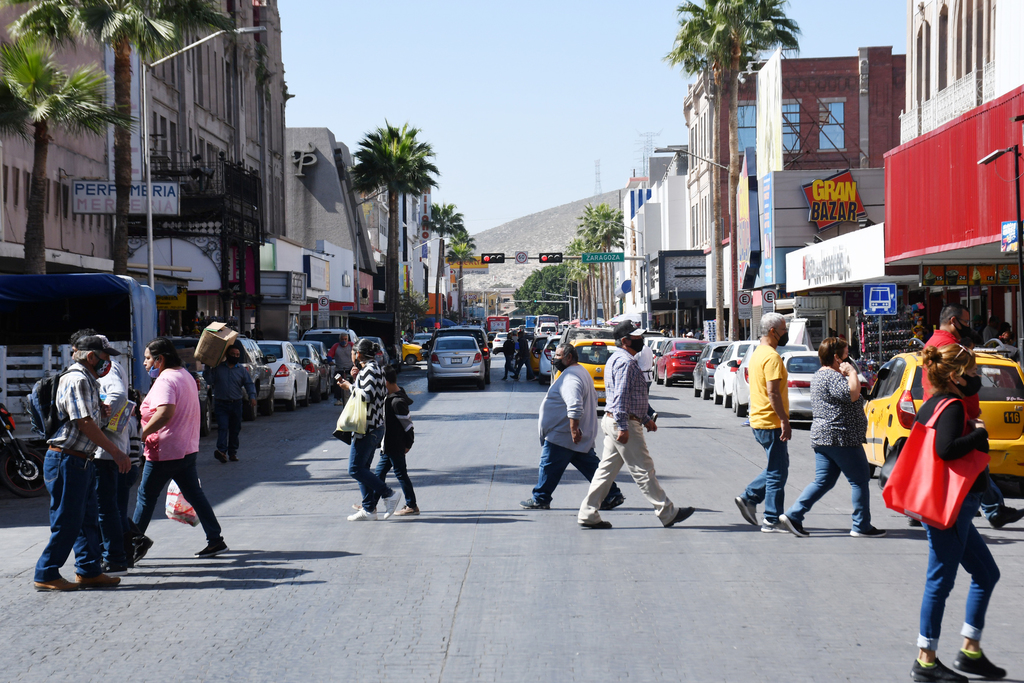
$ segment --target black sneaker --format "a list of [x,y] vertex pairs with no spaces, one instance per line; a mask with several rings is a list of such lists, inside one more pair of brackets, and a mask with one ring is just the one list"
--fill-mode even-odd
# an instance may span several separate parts
[[128,567],[125,565],[115,565],[105,562],[101,563],[102,573],[111,576],[125,576],[128,571]]
[[589,523],[579,523],[579,526],[583,529],[612,529],[612,523],[605,521],[599,521],[601,522]]
[[535,509],[546,510],[550,509],[550,505],[546,503],[537,502],[535,498],[531,498],[520,502],[520,506],[525,509]]
[[1008,524],[1012,524],[1024,518],[1024,509],[1015,509],[1002,505],[996,513],[988,519],[990,526],[995,529],[999,529]]
[[779,522],[794,535],[798,537],[809,537],[810,534],[804,528],[801,522],[792,519],[783,513],[779,518]]
[[915,659],[911,672],[912,681],[923,682],[962,683],[966,683],[970,680],[965,676],[959,674],[945,666],[936,658],[934,667],[924,667]]
[[886,536],[887,532],[883,530],[872,527],[870,529],[863,531],[851,530],[850,535],[854,537],[875,538],[881,538]]
[[663,525],[667,528],[671,527],[677,523],[681,522],[687,519],[695,512],[695,508],[691,507],[687,507],[683,508],[678,508],[677,513],[673,520],[667,524]]
[[222,539],[218,541],[210,543],[202,550],[195,554],[195,557],[200,558],[211,558],[228,550],[228,548]]
[[145,557],[149,550],[154,544],[153,540],[143,534],[134,538],[134,551],[133,562],[136,564]]
[[980,657],[976,659],[969,657],[961,650],[954,661],[953,667],[958,670],[966,673],[979,676],[985,679],[1003,679],[1006,675],[1006,670],[992,664],[982,652]]
[[611,510],[622,505],[625,501],[625,497],[621,493],[611,498],[606,498],[604,502],[600,505],[600,510]]

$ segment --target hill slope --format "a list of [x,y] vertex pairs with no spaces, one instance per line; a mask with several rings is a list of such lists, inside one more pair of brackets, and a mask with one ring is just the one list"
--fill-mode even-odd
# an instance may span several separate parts
[[573,202],[515,219],[491,229],[474,234],[478,253],[493,252],[505,253],[507,260],[504,265],[491,266],[487,275],[466,275],[466,291],[477,290],[504,284],[519,287],[531,273],[542,266],[536,261],[531,261],[526,265],[517,265],[513,261],[515,251],[527,251],[531,257],[541,252],[563,251],[575,236],[578,220],[587,205],[606,203],[614,208],[621,207],[623,190],[615,190],[601,195]]

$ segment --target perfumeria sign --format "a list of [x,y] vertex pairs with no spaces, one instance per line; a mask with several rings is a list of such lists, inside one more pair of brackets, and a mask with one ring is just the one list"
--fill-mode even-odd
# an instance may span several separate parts
[[818,231],[828,228],[843,222],[856,222],[867,215],[851,172],[847,170],[825,179],[817,179],[802,186],[809,209],[808,221],[816,224]]

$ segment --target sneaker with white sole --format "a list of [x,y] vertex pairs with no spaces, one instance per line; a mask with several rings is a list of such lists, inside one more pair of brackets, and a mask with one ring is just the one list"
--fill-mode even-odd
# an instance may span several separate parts
[[779,516],[779,522],[791,533],[798,537],[809,537],[809,532],[807,532],[799,521],[790,518],[784,514]]
[[745,521],[754,526],[759,526],[760,524],[757,518],[757,512],[756,505],[748,502],[742,496],[735,498],[735,502]]
[[881,538],[886,536],[886,531],[872,527],[870,529],[863,531],[851,530],[850,535],[854,537],[877,538]]
[[761,532],[766,533],[788,533],[787,528],[780,522],[771,523],[767,519],[763,519],[760,525]]
[[222,539],[217,541],[211,542],[203,549],[195,554],[195,557],[200,558],[211,558],[229,550],[225,542]]
[[400,494],[398,489],[392,489],[391,497],[381,498],[381,500],[385,505],[385,511],[383,517],[386,520],[395,512],[402,497]]
[[376,512],[372,512],[368,513],[363,509],[361,507],[359,511],[347,517],[347,520],[355,522],[362,521],[377,521],[378,517]]

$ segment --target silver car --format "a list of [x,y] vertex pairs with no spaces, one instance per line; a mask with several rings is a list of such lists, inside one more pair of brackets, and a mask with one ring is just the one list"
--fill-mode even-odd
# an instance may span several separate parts
[[811,391],[811,383],[815,373],[822,367],[817,353],[805,351],[793,351],[781,354],[788,374],[788,398],[790,415],[791,419],[812,419]]
[[445,336],[437,338],[430,352],[429,361],[427,365],[427,375],[428,391],[437,391],[441,382],[475,382],[478,389],[484,389],[486,368],[481,350],[475,338],[468,336]]

